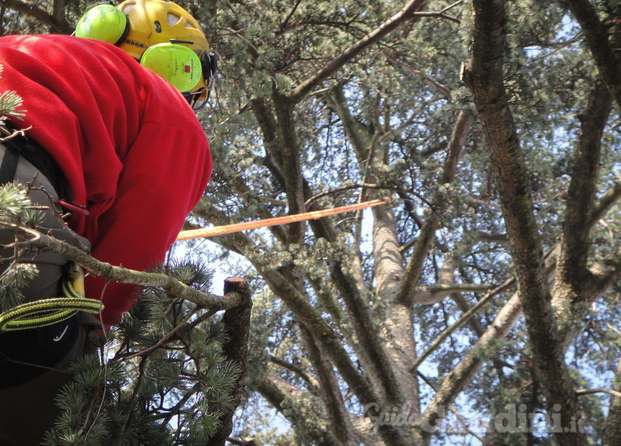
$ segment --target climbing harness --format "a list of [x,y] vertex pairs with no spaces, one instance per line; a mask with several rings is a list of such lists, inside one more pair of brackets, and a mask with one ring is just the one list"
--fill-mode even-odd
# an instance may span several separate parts
[[[97,314],[103,309],[103,304],[98,300],[85,298],[84,287],[84,275],[82,270],[76,263],[70,263],[66,276],[63,280],[62,287],[63,297],[52,297],[29,302],[15,307],[0,314],[0,333],[5,332],[26,330],[49,326],[69,319],[80,311]],[[51,182],[56,191],[65,190],[58,168],[48,154],[44,151],[34,142],[24,137],[8,141],[3,144],[5,151],[4,157],[0,165],[0,184],[8,183],[15,179],[19,158],[22,157],[32,163],[39,172]],[[70,203],[60,200],[60,204],[68,207]]]

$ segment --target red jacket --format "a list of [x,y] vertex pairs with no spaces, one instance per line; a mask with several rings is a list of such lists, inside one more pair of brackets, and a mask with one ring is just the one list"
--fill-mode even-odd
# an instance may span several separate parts
[[[168,83],[142,67],[132,58],[115,46],[97,41],[59,35],[34,35],[0,37],[0,63],[3,67],[0,79],[0,91],[13,90],[24,99],[25,120],[14,122],[21,127],[33,126],[27,133],[51,154],[62,170],[70,186],[73,202],[87,207],[90,215],[73,214],[71,225],[73,229],[90,240],[94,258],[141,271],[159,264],[181,228],[188,213],[201,197],[211,172],[211,155],[204,131],[185,99]],[[136,301],[136,293],[132,287],[118,284],[106,284],[100,278],[88,278],[87,293],[89,297],[102,298],[105,304],[104,319],[108,324],[116,322]]]

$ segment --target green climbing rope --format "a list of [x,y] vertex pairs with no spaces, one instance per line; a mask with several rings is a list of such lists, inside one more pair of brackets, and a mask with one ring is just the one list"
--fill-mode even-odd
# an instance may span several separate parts
[[101,301],[87,298],[77,291],[68,279],[63,282],[63,292],[66,297],[48,298],[26,303],[18,306],[0,314],[0,332],[18,331],[38,328],[55,324],[73,317],[78,311],[99,314],[104,307]]

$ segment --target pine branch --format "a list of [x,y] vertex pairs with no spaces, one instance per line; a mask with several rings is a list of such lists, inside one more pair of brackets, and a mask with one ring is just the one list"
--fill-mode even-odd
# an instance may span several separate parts
[[[296,130],[293,113],[294,103],[287,98],[276,91],[273,96],[274,108],[278,121],[277,132],[280,143],[280,154],[283,172],[287,172],[284,176],[284,184],[286,189],[289,208],[289,213],[294,214],[305,212],[304,183],[303,173],[301,165],[297,131]],[[291,243],[303,244],[304,228],[302,223],[289,224],[289,239]]]
[[[483,361],[494,356],[501,345],[498,341],[506,336],[521,314],[521,307],[517,292],[512,296],[498,313],[492,324],[488,326],[485,332],[455,368],[444,377],[438,391],[420,419],[422,428],[431,428],[439,423],[446,414],[443,409],[449,406],[473,377]],[[558,243],[545,256],[546,273],[548,277],[552,274],[556,264],[556,257],[560,248]],[[604,217],[607,211],[611,208],[610,199],[602,198],[594,210],[593,215],[600,219]],[[592,295],[596,295],[611,286],[612,276],[607,276],[607,280],[597,282],[592,285],[597,287],[591,291]],[[473,307],[469,313],[462,316],[454,326],[461,326],[488,301],[479,306]],[[439,344],[434,341],[433,345],[421,356],[428,356]],[[508,286],[515,283],[515,278],[507,280],[502,286]],[[598,221],[592,217],[589,223],[590,227]],[[446,331],[448,335],[454,330],[452,325]],[[621,266],[615,270],[617,274],[621,274]],[[608,198],[611,194],[607,193],[603,196]],[[444,340],[448,336],[441,335]],[[421,361],[417,361],[418,366]]]
[[181,298],[192,302],[202,307],[214,310],[224,310],[236,307],[242,303],[242,297],[236,293],[221,297],[199,291],[165,274],[136,271],[102,262],[90,256],[81,250],[67,243],[32,229],[5,221],[0,221],[0,226],[11,228],[29,236],[29,239],[14,243],[17,248],[37,247],[46,248],[79,264],[89,272],[112,281],[142,286],[161,287],[173,298]]

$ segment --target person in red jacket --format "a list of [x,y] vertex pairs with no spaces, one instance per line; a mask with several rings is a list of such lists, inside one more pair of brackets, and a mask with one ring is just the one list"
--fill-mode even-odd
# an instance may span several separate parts
[[[90,9],[77,25],[75,36],[55,35],[6,36],[0,38],[0,91],[15,91],[23,100],[24,118],[10,118],[13,129],[27,129],[25,137],[18,137],[0,145],[0,183],[11,181],[26,183],[30,181],[47,190],[43,196],[35,197],[38,188],[30,192],[34,203],[48,202],[47,231],[84,249],[91,245],[91,255],[100,260],[141,271],[159,265],[182,227],[187,215],[201,197],[213,169],[207,138],[192,109],[207,99],[210,81],[215,76],[216,62],[198,22],[180,6],[164,0],[128,0],[118,6],[100,5]],[[23,410],[41,410],[25,419],[42,421],[24,430],[19,409],[13,403],[0,411],[0,446],[37,444],[52,419],[54,393],[66,379],[46,370],[60,367],[81,354],[79,318],[44,328],[0,334],[0,399],[25,400]],[[136,302],[137,292],[131,287],[90,276],[86,283],[86,297],[101,299],[105,307],[102,315],[105,325],[115,324]],[[23,291],[26,298],[54,297],[60,288],[60,269],[67,260],[38,252],[29,260],[36,264],[45,283]],[[12,235],[0,229],[0,244],[10,242]],[[17,441],[7,432],[13,428],[22,435]],[[69,218],[61,219],[58,209]],[[0,263],[0,273],[8,266]]]

